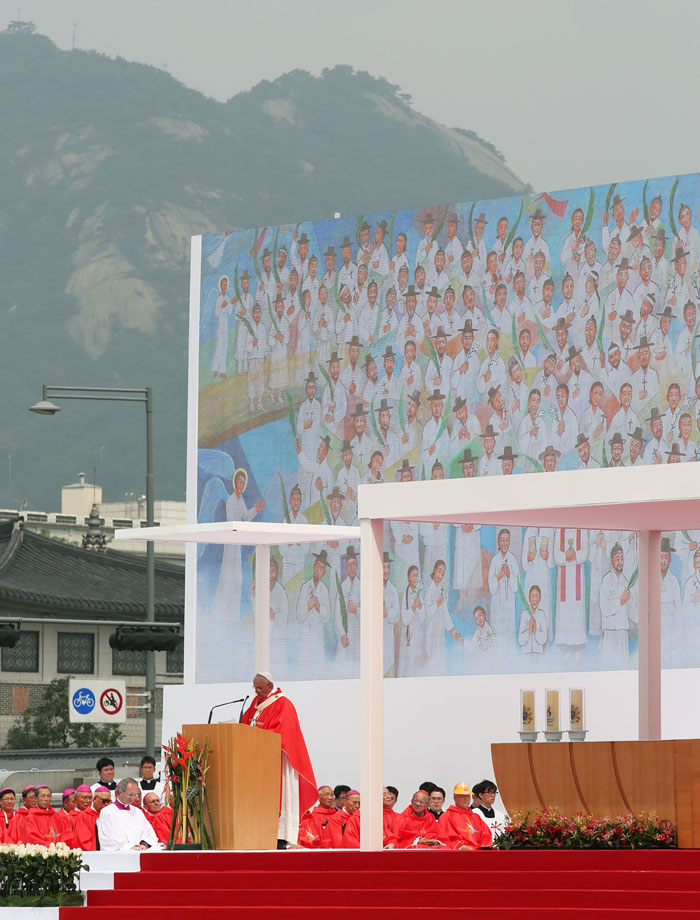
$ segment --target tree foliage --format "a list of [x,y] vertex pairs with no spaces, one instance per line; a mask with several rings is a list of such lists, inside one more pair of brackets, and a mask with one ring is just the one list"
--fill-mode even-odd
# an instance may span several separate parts
[[120,742],[123,730],[118,726],[103,725],[88,723],[69,723],[69,676],[55,679],[45,686],[40,704],[29,708],[20,716],[9,731],[5,748],[14,750],[76,747],[81,748],[117,746]]

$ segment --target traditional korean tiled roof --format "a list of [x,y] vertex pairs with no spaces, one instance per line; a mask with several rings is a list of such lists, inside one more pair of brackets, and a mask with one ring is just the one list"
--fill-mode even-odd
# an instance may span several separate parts
[[[146,562],[144,556],[109,549],[105,552],[92,552],[77,546],[48,538],[23,529],[21,520],[0,522],[0,605],[6,615],[11,605],[20,616],[20,605],[40,606],[48,613],[67,615],[67,611],[102,616],[109,620],[111,614],[142,621],[146,613]],[[158,619],[182,618],[184,613],[184,567],[155,560],[155,614]]]

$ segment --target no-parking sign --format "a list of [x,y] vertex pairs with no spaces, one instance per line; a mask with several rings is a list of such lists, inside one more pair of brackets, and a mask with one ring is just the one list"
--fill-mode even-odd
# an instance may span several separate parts
[[98,680],[77,678],[69,680],[69,720],[73,723],[83,722],[122,723],[126,721],[126,682],[121,680]]

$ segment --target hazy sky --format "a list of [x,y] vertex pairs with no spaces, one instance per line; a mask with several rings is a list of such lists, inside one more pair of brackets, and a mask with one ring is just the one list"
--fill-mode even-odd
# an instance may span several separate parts
[[[76,22],[76,46],[164,67],[184,83],[221,100],[297,67],[317,73],[340,62],[382,76],[412,95],[416,110],[440,122],[474,130],[501,149],[513,171],[539,191],[698,170],[700,142],[697,53],[700,42],[700,4],[695,0],[499,0],[432,0],[355,0],[351,3],[334,0],[197,0],[22,0],[20,17],[32,20],[62,48],[70,48]],[[0,0],[0,24],[17,16],[18,3]]]

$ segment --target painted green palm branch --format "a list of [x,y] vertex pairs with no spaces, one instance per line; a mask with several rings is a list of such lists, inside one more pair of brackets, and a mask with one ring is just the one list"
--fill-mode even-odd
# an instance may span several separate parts
[[545,329],[540,319],[539,315],[537,311],[535,311],[534,314],[539,337],[541,345],[551,351],[551,346]]
[[616,183],[612,183],[609,187],[606,197],[605,206],[605,212],[609,212],[610,206],[611,201],[616,187]]
[[407,414],[405,396],[405,390],[402,386],[399,398],[397,409],[397,416],[399,424],[404,432],[407,425]]
[[345,312],[346,308],[342,301],[340,297],[339,290],[339,285],[338,272],[336,272],[335,280],[332,291],[334,301],[336,305],[336,312],[340,311]]
[[441,232],[446,220],[449,209],[449,205],[446,205],[441,218],[431,237],[431,242],[437,241],[438,237]]
[[378,424],[377,423],[376,414],[374,406],[374,398],[373,398],[370,405],[371,422],[371,426],[374,434],[377,440],[383,448],[385,446],[385,442],[381,435]]
[[280,228],[278,225],[274,239],[273,250],[272,264],[274,276],[277,284],[281,284],[281,281],[278,269],[277,254],[278,256],[278,242],[279,238]]
[[524,591],[521,580],[519,578],[517,581],[517,595],[520,600],[524,610],[530,612],[530,606]]
[[647,179],[644,183],[642,193],[642,197],[643,213],[645,221],[649,225],[650,222],[649,217],[649,212],[647,200],[647,191],[649,180]]
[[638,566],[636,566],[628,582],[627,588],[631,591],[634,586],[638,580],[639,576],[639,571]]
[[529,455],[523,455],[525,460],[528,461],[536,472],[543,472],[544,468],[539,460]]
[[359,249],[362,245],[361,238],[361,229],[363,221],[363,215],[359,215],[356,226],[356,239]]
[[393,234],[396,217],[396,210],[394,210],[391,215],[389,223],[385,240],[385,244],[388,254],[390,254],[393,241]]
[[239,287],[238,272],[238,264],[236,264],[234,268],[233,277],[233,284],[235,296],[238,303],[242,303],[241,300],[241,295]]
[[337,594],[340,607],[342,625],[345,636],[347,636],[348,630],[348,617],[347,606],[340,578],[337,572],[335,572],[336,585],[337,589]]
[[476,249],[476,246],[473,228],[473,213],[475,205],[474,201],[471,206],[470,211],[468,217],[468,230],[469,240],[472,246]]
[[330,525],[332,523],[331,518],[330,512],[326,501],[323,495],[323,491],[321,488],[319,491],[319,501],[323,515],[325,523]]
[[595,198],[594,188],[590,187],[588,204],[584,222],[581,229],[581,237],[586,235],[591,224],[594,212]]
[[516,232],[522,217],[524,209],[524,199],[521,199],[520,209],[515,222],[511,228],[506,238],[504,246],[504,252],[507,251],[515,237]]
[[686,530],[681,530],[681,533],[683,537],[688,543],[689,545],[695,542],[691,537],[688,531]]
[[297,439],[296,422],[296,413],[294,405],[293,397],[289,389],[285,389],[284,394],[287,407],[288,418],[291,430],[294,438]]
[[605,441],[603,441],[602,450],[602,464],[603,468],[608,468],[609,464],[606,451],[605,445]]
[[431,337],[428,334],[425,338],[427,346],[430,360],[431,360],[435,367],[437,374],[440,375],[440,362],[433,344]]
[[511,337],[514,354],[522,363],[522,357],[519,345],[515,315],[513,314],[511,322]]
[[291,523],[291,518],[286,495],[286,492],[282,476],[282,475],[278,470],[278,474],[280,485],[280,489],[282,506],[285,520],[287,523]]
[[237,318],[246,328],[249,333],[253,339],[258,339],[256,333],[248,319],[240,313],[236,313]]
[[448,394],[443,415],[440,426],[435,437],[434,444],[436,444],[442,436],[447,428],[451,411],[451,401],[452,394],[450,389]]
[[675,202],[675,197],[679,181],[676,177],[672,186],[669,203],[669,221],[673,236],[677,239],[679,239],[679,235],[673,214]]
[[261,273],[258,260],[258,228],[256,228],[254,234],[253,243],[251,251],[253,260],[254,268],[257,278],[261,281]]
[[329,373],[325,366],[319,362],[318,368],[325,380],[329,387],[331,399],[331,403],[334,399],[334,385]]
[[601,311],[600,322],[599,320],[598,329],[596,339],[596,346],[599,352],[601,352],[603,347],[603,337],[606,318],[605,309],[604,304]]

